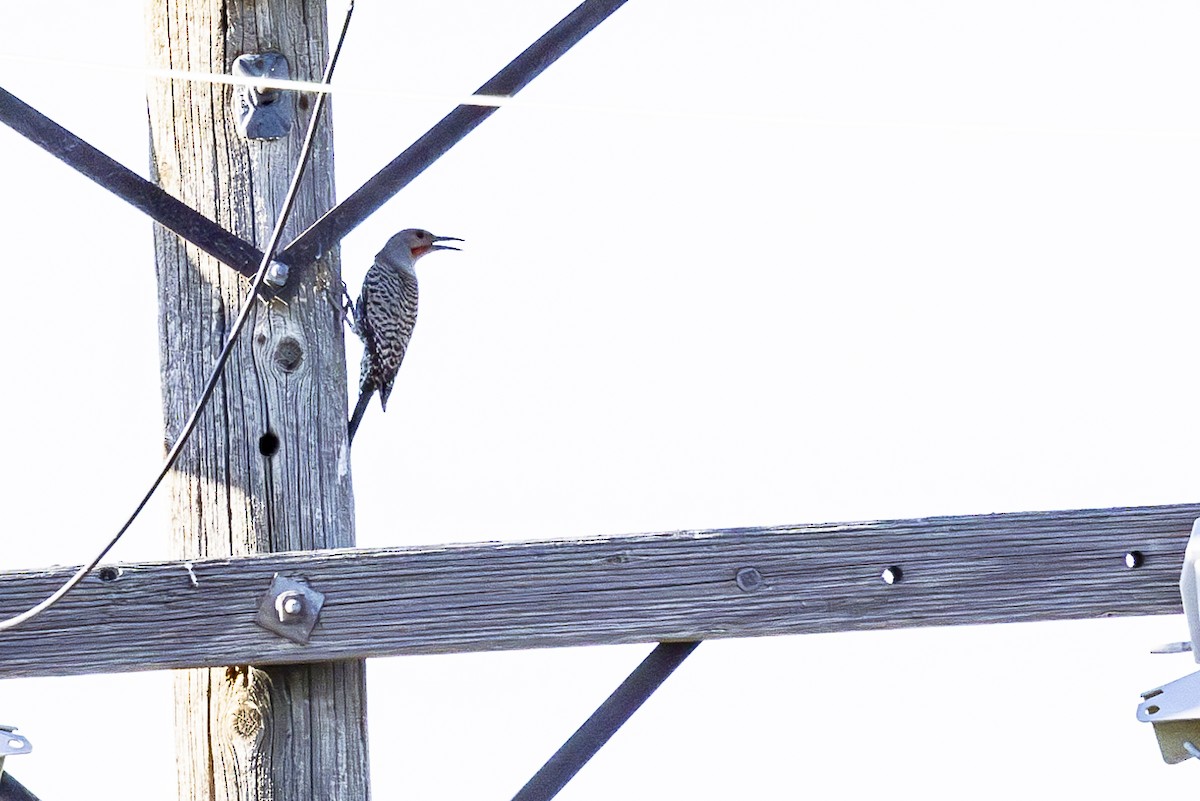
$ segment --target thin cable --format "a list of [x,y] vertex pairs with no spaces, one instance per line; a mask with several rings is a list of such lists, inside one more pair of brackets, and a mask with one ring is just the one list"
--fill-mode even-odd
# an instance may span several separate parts
[[[40,603],[21,613],[0,622],[0,631],[9,630],[37,616],[58,602],[90,573],[117,543],[140,514],[178,459],[184,446],[192,434],[218,383],[240,333],[246,324],[282,236],[283,229],[291,212],[315,137],[317,127],[327,94],[319,93],[315,102],[313,113],[302,145],[299,161],[259,267],[226,343],[218,356],[197,404],[168,455],[162,468],[146,493],[126,522],[91,562],[80,568],[66,583]],[[349,1],[340,34],[321,81],[327,84],[331,79],[343,44],[354,7],[354,0]]]
[[373,87],[333,86],[316,81],[262,77],[251,77],[201,71],[128,65],[108,62],[80,61],[0,52],[0,62],[28,63],[81,70],[97,70],[129,74],[141,77],[235,86],[253,86],[257,88],[325,94],[353,94],[389,97],[443,104],[448,100],[461,104],[500,107],[512,101],[512,97],[493,95],[474,95],[466,97],[444,93],[403,91]]
[[1094,136],[1115,136],[1194,139],[1200,137],[1200,129],[1175,128],[1073,127],[1049,125],[1023,125],[959,122],[952,120],[898,120],[859,118],[824,118],[789,112],[762,113],[725,110],[723,98],[715,97],[709,101],[684,107],[677,105],[645,107],[590,103],[586,97],[571,96],[566,103],[488,94],[463,95],[446,92],[418,92],[367,85],[340,84],[336,88],[315,82],[286,79],[252,78],[190,70],[154,68],[108,62],[62,59],[22,54],[0,53],[0,62],[30,63],[80,70],[95,70],[131,74],[139,77],[230,85],[250,85],[271,89],[364,96],[405,102],[416,105],[443,106],[447,104],[498,108],[513,107],[525,112],[570,113],[670,120],[776,126],[785,125],[822,129],[887,129],[1021,135]]
[[97,70],[129,74],[141,77],[235,86],[253,86],[257,88],[325,94],[337,93],[400,98],[412,101],[441,104],[450,101],[456,104],[501,107],[512,102],[512,97],[495,95],[472,95],[466,97],[442,93],[402,91],[372,87],[332,86],[321,82],[263,77],[251,77],[201,71],[128,65],[107,62],[81,61],[16,54],[0,53],[0,61],[37,64],[74,69]]

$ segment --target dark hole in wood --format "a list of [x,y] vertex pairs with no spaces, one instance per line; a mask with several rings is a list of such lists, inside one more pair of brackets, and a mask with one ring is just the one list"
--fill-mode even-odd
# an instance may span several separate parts
[[275,351],[274,358],[277,365],[285,372],[290,373],[295,371],[303,361],[304,354],[303,349],[299,341],[291,337],[286,337],[279,342]]
[[301,95],[298,99],[297,102],[301,110],[307,110],[309,106],[309,100],[305,95]]
[[266,457],[271,457],[278,451],[280,443],[278,436],[269,431],[260,437],[259,444],[260,453]]
[[120,573],[119,569],[115,567],[108,566],[100,568],[97,572],[97,576],[101,581],[108,582],[114,581],[119,577]]

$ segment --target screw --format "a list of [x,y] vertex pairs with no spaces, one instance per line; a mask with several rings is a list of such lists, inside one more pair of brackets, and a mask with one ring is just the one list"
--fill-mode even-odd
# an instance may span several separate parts
[[893,585],[901,581],[902,577],[902,571],[900,567],[896,566],[891,566],[886,568],[882,571],[881,578],[885,584]]
[[1144,562],[1144,555],[1139,551],[1134,550],[1126,553],[1124,557],[1125,566],[1130,569],[1135,569],[1141,567]]
[[743,591],[748,592],[754,592],[761,588],[763,584],[763,578],[760,572],[750,566],[739,570],[736,575],[735,579],[738,587]]
[[295,590],[286,590],[278,595],[275,600],[275,606],[280,622],[286,623],[292,621],[304,612],[303,595]]

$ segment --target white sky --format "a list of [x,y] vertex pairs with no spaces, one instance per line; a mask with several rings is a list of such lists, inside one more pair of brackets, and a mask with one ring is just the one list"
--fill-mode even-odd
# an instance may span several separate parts
[[[1196,501],[1195,345],[1200,167],[1200,109],[1194,100],[1200,6],[1183,2],[870,2],[724,3],[633,0],[343,243],[344,274],[353,291],[387,235],[414,224],[467,239],[466,251],[423,260],[421,320],[386,416],[372,408],[353,456],[359,544],[366,546]],[[654,797],[1140,797],[1194,789],[1195,765],[1163,766],[1150,727],[1135,721],[1138,693],[1192,671],[1190,656],[1147,656],[1150,646],[1187,636],[1181,618],[1153,618],[707,642],[559,797],[567,801]],[[9,380],[2,496],[10,526],[0,553],[5,568],[81,563],[123,520],[159,463],[162,436],[150,223],[5,128],[0,133],[1,210],[10,299],[0,325]],[[648,650],[648,646],[374,660],[370,667],[372,774],[376,798],[509,798]],[[335,82],[348,89],[334,103],[340,195],[344,197],[450,109],[452,100],[416,103],[386,92],[460,96],[474,89],[573,7],[573,1],[360,3]],[[174,795],[169,676],[155,673],[0,683],[0,721],[20,726],[36,750],[6,766],[44,799],[112,792],[129,780],[133,799]],[[7,3],[0,29],[0,84],[133,169],[146,175],[145,80],[125,68],[143,63],[141,2]],[[166,557],[164,511],[156,506],[116,551],[120,560]]]

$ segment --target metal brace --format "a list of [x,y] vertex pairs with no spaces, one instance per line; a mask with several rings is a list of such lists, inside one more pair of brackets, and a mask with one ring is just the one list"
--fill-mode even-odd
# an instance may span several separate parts
[[258,54],[245,54],[236,58],[231,66],[234,77],[252,79],[244,83],[237,83],[235,87],[237,116],[236,124],[241,135],[247,139],[270,140],[282,138],[290,132],[293,118],[293,101],[294,93],[265,85],[262,80],[288,80],[290,75],[287,59],[280,53],[269,52]]
[[2,775],[5,756],[27,754],[32,751],[32,746],[28,739],[21,735],[16,733],[16,727],[4,725],[0,725],[0,775]]
[[[1137,712],[1138,721],[1152,723],[1165,763],[1175,764],[1200,755],[1200,671],[1143,693]],[[1155,653],[1177,653],[1191,650],[1196,661],[1200,662],[1200,571],[1200,518],[1194,524],[1185,553],[1180,580],[1180,592],[1191,638],[1190,642],[1173,643],[1153,649]]]
[[262,627],[299,644],[307,644],[324,602],[324,595],[302,582],[275,574],[269,589],[262,597],[255,622]]

